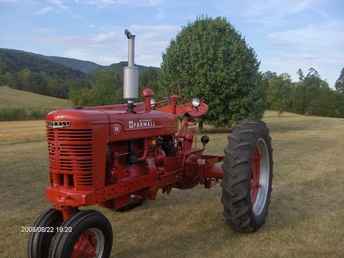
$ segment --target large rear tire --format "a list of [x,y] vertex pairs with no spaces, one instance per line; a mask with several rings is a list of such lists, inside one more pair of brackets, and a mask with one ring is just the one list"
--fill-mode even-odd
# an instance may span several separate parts
[[63,220],[61,212],[55,209],[51,208],[44,212],[37,218],[32,227],[38,231],[30,233],[28,244],[28,258],[47,258],[49,253],[49,249],[51,241],[56,231],[56,227],[62,224]]
[[245,121],[240,123],[232,129],[228,138],[230,142],[225,149],[225,156],[223,164],[224,176],[222,183],[222,202],[224,206],[224,214],[225,220],[235,231],[242,232],[253,232],[259,229],[265,222],[268,212],[272,187],[273,165],[271,138],[267,127],[264,122]]
[[60,227],[66,229],[66,231],[56,233],[50,247],[49,258],[109,258],[111,253],[113,236],[112,233],[112,228],[110,223],[105,216],[98,212],[91,210],[77,212]]

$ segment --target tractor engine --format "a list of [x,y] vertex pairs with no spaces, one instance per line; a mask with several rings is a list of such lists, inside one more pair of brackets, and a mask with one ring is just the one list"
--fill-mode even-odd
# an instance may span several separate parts
[[[149,88],[143,90],[144,102],[138,103],[132,106],[126,104],[58,110],[50,113],[47,118],[48,143],[50,166],[50,185],[47,189],[48,199],[56,205],[82,206],[96,203],[100,203],[109,208],[120,209],[135,201],[155,198],[159,188],[168,193],[173,187],[184,189],[189,188],[201,183],[209,187],[209,182],[200,176],[200,160],[203,148],[194,150],[195,117],[204,113],[207,109],[206,104],[202,102],[196,110],[191,103],[176,106],[176,96],[171,96],[169,103],[151,105],[153,93]],[[214,163],[222,158],[214,156]]]
[[54,192],[53,188],[62,191],[74,190],[79,191],[96,191],[112,184],[137,177],[141,177],[150,173],[150,169],[154,168],[159,172],[164,173],[165,169],[176,170],[178,162],[176,162],[181,152],[181,142],[176,140],[177,124],[176,115],[156,110],[145,111],[140,103],[133,113],[123,109],[123,105],[117,105],[118,110],[98,108],[67,109],[53,112],[48,115],[48,143],[50,166],[50,191]]

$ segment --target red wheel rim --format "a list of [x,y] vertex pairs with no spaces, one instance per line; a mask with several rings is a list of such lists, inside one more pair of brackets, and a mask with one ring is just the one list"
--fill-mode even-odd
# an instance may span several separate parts
[[251,187],[250,191],[251,189],[250,195],[251,193],[251,199],[252,205],[255,203],[257,198],[258,192],[260,188],[260,178],[261,170],[260,172],[261,162],[261,155],[258,147],[256,147],[252,157],[251,179],[250,181]]
[[75,242],[72,253],[71,258],[96,258],[97,256],[97,247],[99,244],[95,233],[90,230],[87,230],[80,235],[79,239]]

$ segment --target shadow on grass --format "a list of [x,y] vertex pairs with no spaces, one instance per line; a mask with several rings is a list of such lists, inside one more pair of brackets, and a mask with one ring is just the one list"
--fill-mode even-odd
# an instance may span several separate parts
[[231,129],[229,128],[205,128],[207,129],[202,129],[204,130],[197,132],[200,134],[229,134]]

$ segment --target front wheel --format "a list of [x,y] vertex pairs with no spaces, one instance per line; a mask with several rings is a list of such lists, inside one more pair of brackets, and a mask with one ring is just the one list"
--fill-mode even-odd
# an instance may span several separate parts
[[47,258],[48,256],[50,244],[53,237],[55,233],[55,228],[61,225],[63,221],[62,215],[60,211],[53,208],[50,208],[41,214],[36,220],[33,225],[33,228],[38,230],[37,231],[31,232],[29,237],[28,244],[28,258]]
[[267,127],[264,122],[244,121],[233,128],[229,137],[229,143],[225,150],[225,156],[223,165],[224,175],[222,183],[222,202],[224,206],[224,216],[226,221],[235,231],[244,232],[253,232],[259,229],[265,222],[268,212],[272,187],[273,165],[271,138]]
[[60,228],[65,229],[68,231],[58,232],[55,236],[50,246],[49,258],[106,258],[110,257],[112,246],[112,241],[113,237],[111,224],[102,214],[96,211],[91,210],[87,211],[80,211],[67,220]]

